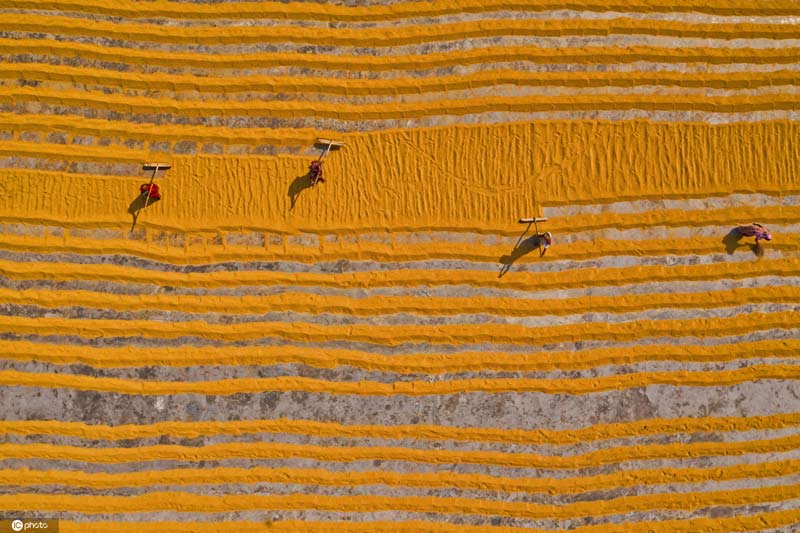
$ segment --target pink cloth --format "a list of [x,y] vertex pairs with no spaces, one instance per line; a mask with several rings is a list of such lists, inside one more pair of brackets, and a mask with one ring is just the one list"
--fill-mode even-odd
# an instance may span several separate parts
[[769,241],[771,240],[771,235],[766,228],[759,224],[753,223],[754,224],[738,226],[736,229],[742,236],[747,237],[755,237],[757,242],[762,239]]

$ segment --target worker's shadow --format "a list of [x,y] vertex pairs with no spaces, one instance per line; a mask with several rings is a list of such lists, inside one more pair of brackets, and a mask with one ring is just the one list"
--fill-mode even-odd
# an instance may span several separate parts
[[534,250],[539,250],[540,238],[537,234],[524,239],[527,229],[520,237],[510,255],[505,255],[500,258],[500,263],[503,265],[499,273],[498,277],[502,277],[508,272],[515,261]]
[[748,248],[757,256],[763,256],[764,251],[762,246],[760,244],[746,243],[742,243],[740,242],[743,237],[739,231],[735,227],[721,240],[725,246],[726,252],[731,256],[738,248]]
[[138,218],[145,206],[146,200],[148,208],[159,201],[160,201],[160,198],[155,199],[151,197],[147,200],[142,194],[138,194],[136,198],[130,203],[128,210],[129,213],[132,217],[131,233],[134,231]]
[[311,173],[309,172],[304,175],[296,177],[290,185],[288,191],[288,195],[291,201],[290,210],[293,209],[301,193],[305,190],[312,187],[311,178]]

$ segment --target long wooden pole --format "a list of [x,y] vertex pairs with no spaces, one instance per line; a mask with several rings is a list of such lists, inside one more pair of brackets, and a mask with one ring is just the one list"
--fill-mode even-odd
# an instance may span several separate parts
[[327,148],[326,148],[320,156],[317,161],[319,162],[320,161],[328,154],[333,144],[333,141],[329,141]]
[[152,189],[152,185],[156,176],[156,174],[159,168],[159,164],[157,162],[156,164],[153,173],[153,174],[149,183],[148,188],[146,200],[144,205],[143,208],[146,208],[149,202],[150,194]]
[[534,218],[534,224],[537,238],[537,242],[539,249],[540,253],[540,257],[542,257],[542,249],[540,233],[539,234],[537,220],[538,219]]
[[535,145],[536,137],[535,133],[536,127],[532,126],[530,131],[532,136],[531,143],[531,164],[532,168],[530,174],[534,181],[534,185],[532,189],[532,194],[534,209],[534,222],[537,239],[537,243],[540,253],[540,257],[542,257],[542,246],[536,216],[539,213],[538,208],[536,195],[537,189],[541,176],[536,176],[536,160]]

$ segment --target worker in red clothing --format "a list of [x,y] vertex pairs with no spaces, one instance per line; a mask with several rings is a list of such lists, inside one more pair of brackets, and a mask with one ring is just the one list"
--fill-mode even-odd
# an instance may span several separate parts
[[154,183],[151,184],[142,184],[140,187],[140,193],[145,199],[149,197],[150,200],[160,200],[159,186]]
[[312,162],[309,167],[309,174],[311,186],[315,186],[319,182],[325,183],[323,182],[325,181],[322,177],[322,161],[318,160]]

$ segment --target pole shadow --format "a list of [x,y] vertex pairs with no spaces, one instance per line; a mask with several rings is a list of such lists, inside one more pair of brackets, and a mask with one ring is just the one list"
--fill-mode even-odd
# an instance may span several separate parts
[[531,226],[529,223],[525,230],[519,238],[511,254],[500,257],[499,262],[503,265],[500,270],[498,278],[502,277],[508,272],[515,261],[534,250],[539,250],[539,240],[540,238],[538,234],[525,238]]
[[305,190],[312,187],[311,178],[311,173],[309,172],[304,175],[296,177],[290,185],[287,193],[290,199],[291,204],[290,207],[290,212],[294,207],[301,193]]
[[[139,193],[136,198],[131,202],[128,209],[128,213],[132,216],[132,225],[130,231],[133,232],[139,216],[142,210],[145,206],[146,197]],[[148,207],[159,201],[161,198],[155,199],[151,197],[147,204]]]
[[756,256],[760,257],[764,255],[764,249],[759,242],[755,244],[749,243],[742,243],[740,242],[743,237],[741,233],[734,227],[722,240],[728,255],[733,255],[738,248],[749,248]]

